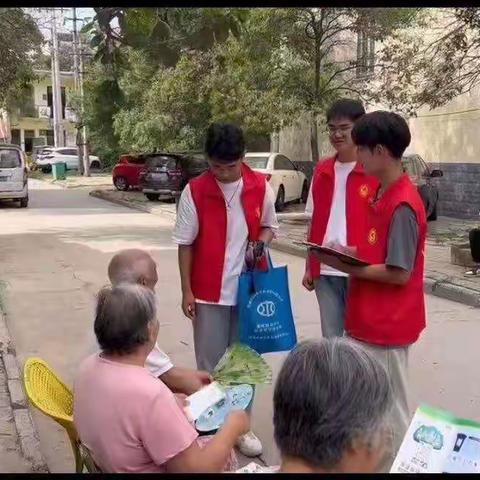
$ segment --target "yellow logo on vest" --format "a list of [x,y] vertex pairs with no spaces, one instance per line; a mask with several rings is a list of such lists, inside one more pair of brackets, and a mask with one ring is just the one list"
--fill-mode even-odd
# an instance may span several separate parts
[[376,244],[377,243],[378,237],[377,232],[375,228],[371,228],[369,232],[368,233],[368,242],[372,245]]
[[367,197],[369,193],[369,189],[367,184],[362,184],[359,190],[360,195],[362,198],[366,198]]

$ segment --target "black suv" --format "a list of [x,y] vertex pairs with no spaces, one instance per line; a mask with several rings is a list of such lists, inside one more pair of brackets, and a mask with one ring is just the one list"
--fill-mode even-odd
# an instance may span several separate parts
[[156,201],[160,197],[173,199],[178,198],[189,180],[199,175],[208,169],[208,164],[203,153],[197,152],[184,152],[182,153],[157,153],[148,155],[145,164],[145,170],[141,173],[140,180],[140,188],[149,200]]

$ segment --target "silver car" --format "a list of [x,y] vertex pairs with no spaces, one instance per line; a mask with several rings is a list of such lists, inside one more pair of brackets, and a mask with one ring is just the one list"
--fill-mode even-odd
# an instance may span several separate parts
[[28,169],[26,163],[25,155],[21,148],[15,145],[0,144],[0,199],[20,200],[20,207],[25,208],[28,206]]

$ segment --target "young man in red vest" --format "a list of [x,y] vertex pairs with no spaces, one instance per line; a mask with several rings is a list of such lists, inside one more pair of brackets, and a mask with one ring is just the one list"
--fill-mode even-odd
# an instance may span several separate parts
[[[245,267],[246,259],[253,260],[263,256],[264,246],[272,240],[274,229],[278,228],[274,204],[275,200],[273,192],[264,175],[253,171],[244,163],[245,143],[241,129],[231,124],[213,124],[208,129],[205,149],[210,167],[208,171],[191,181],[184,190],[180,199],[173,239],[179,246],[179,264],[183,296],[182,307],[184,314],[192,320],[196,361],[199,369],[211,372],[229,346],[238,339],[237,298],[239,277]],[[250,431],[239,440],[238,447],[245,456],[259,456],[262,451],[261,441]]]
[[[333,243],[355,245],[362,230],[369,199],[378,184],[378,180],[365,174],[362,166],[357,160],[357,149],[351,138],[351,131],[355,122],[366,113],[361,101],[349,99],[339,99],[329,109],[326,116],[331,145],[336,151],[335,155],[324,159],[317,164],[313,177],[305,212],[312,216],[308,237],[309,242],[326,245]],[[308,255],[303,283],[307,290],[315,290],[320,309],[322,332],[324,337],[342,336],[344,332],[344,321],[348,274],[320,263],[312,253]]]
[[389,469],[408,426],[410,418],[408,403],[407,369],[409,348],[418,338],[426,324],[423,286],[424,264],[424,252],[427,227],[425,210],[421,197],[402,167],[401,158],[411,139],[407,122],[400,116],[391,112],[379,111],[367,114],[356,122],[351,135],[358,148],[358,156],[366,171],[379,179],[380,185],[368,209],[367,225],[355,248],[347,250],[368,262],[370,266],[350,266],[331,256],[319,255],[321,261],[349,274],[350,278],[345,325],[346,334],[371,352],[381,361],[387,370],[394,390],[395,404],[390,418],[393,440],[391,456],[385,460],[383,470]]

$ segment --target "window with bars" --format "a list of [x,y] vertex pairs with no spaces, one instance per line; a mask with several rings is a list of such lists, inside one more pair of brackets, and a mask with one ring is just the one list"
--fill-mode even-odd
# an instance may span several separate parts
[[374,73],[375,57],[375,41],[373,38],[369,37],[367,33],[363,31],[359,31],[357,35],[357,77],[361,78],[370,75]]

